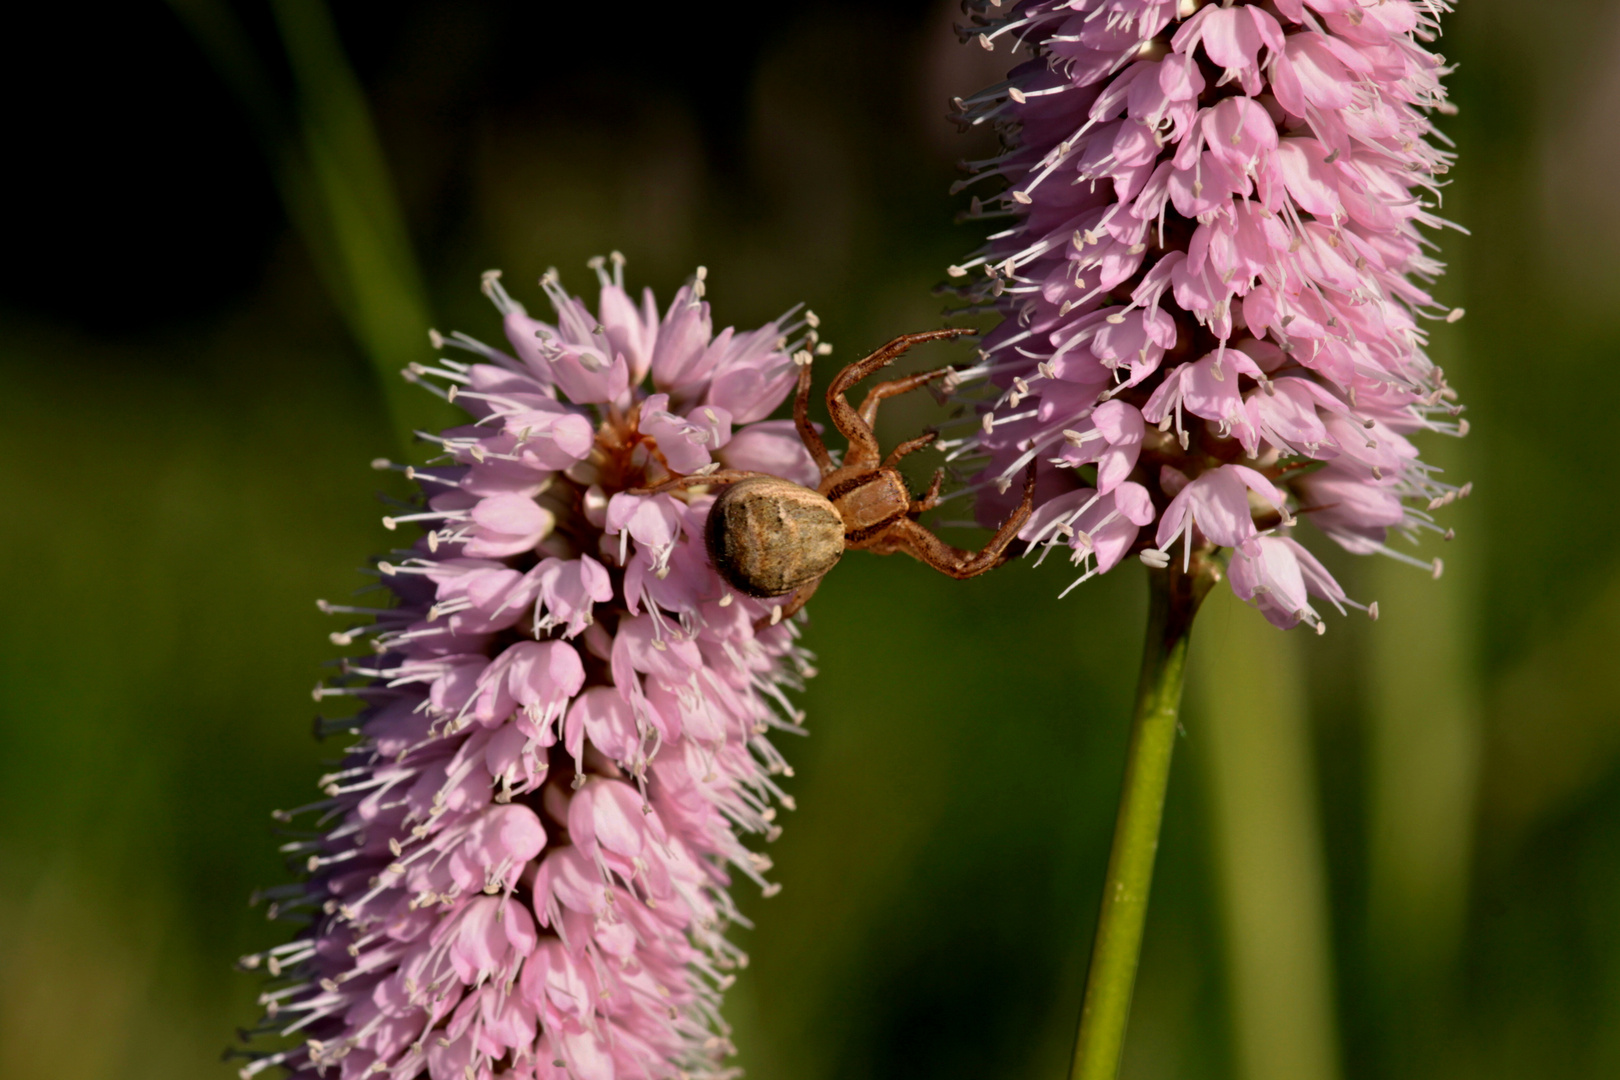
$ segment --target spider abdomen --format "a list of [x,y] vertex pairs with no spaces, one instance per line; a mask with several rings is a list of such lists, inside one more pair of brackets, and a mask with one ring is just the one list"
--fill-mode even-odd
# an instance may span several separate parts
[[711,560],[718,573],[738,591],[757,597],[782,596],[823,577],[840,559],[844,549],[844,520],[828,499],[808,488],[776,477],[756,477],[734,484],[721,493],[713,505],[706,526],[706,541]]

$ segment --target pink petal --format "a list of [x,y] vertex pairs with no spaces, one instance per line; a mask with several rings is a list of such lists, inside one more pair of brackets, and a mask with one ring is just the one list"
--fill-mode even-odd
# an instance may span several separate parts
[[739,470],[760,472],[780,477],[814,489],[820,482],[819,471],[791,420],[775,420],[750,424],[737,432],[717,455],[726,467]]
[[512,494],[491,496],[482,500],[472,509],[471,516],[475,523],[494,532],[517,536],[537,536],[552,525],[551,514],[539,506],[532,498]]

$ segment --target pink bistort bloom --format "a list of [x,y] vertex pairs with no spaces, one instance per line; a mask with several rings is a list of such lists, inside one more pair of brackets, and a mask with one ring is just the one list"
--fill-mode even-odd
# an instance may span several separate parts
[[596,263],[601,295],[594,314],[548,273],[541,283],[557,314],[552,324],[531,317],[490,273],[484,287],[502,313],[511,354],[459,334],[433,342],[471,355],[407,372],[471,413],[473,422],[431,438],[444,452],[436,465],[402,470],[422,488],[421,508],[383,521],[427,530],[413,546],[375,565],[393,604],[321,607],[367,620],[332,636],[338,645],[367,644],[316,697],[353,696],[365,707],[347,723],[361,738],[324,784],[316,831],[289,846],[308,879],[272,892],[279,910],[312,920],[296,940],[245,961],[272,974],[261,1035],[282,1042],[252,1057],[243,1077],[278,1065],[298,1075],[405,1080],[658,1080],[729,1075],[722,1062],[730,1047],[718,1000],[744,958],[722,933],[737,916],[727,891],[732,868],[764,885],[769,860],[744,846],[740,833],[775,834],[773,802],[792,807],[771,776],[791,772],[767,738],[772,729],[799,731],[802,717],[783,695],[811,671],[777,605],[733,593],[710,568],[701,537],[711,495],[696,489],[645,497],[630,492],[670,474],[723,466],[813,478],[816,469],[789,422],[765,420],[794,386],[797,350],[818,351],[814,315],[715,334],[701,269],[660,315],[649,289],[638,302],[625,290],[618,255]]
[[972,0],[969,34],[986,46],[1011,38],[1033,53],[1001,84],[956,104],[961,125],[993,124],[1005,143],[1002,155],[973,165],[977,179],[1006,184],[988,207],[976,197],[970,215],[1011,219],[973,258],[950,271],[973,306],[1005,315],[961,380],[989,379],[975,434],[955,442],[952,454],[987,456],[978,514],[986,524],[1004,516],[1026,463],[1039,461],[1039,508],[1022,534],[1036,548],[1066,545],[1086,576],[1105,572],[1133,551],[1152,566],[1187,559],[1198,545],[1233,548],[1230,583],[1278,625],[1322,624],[1306,597],[1351,604],[1329,573],[1287,534],[1304,520],[1353,553],[1381,552],[1440,571],[1386,545],[1389,533],[1441,532],[1430,513],[1470,490],[1441,480],[1408,440],[1416,431],[1467,432],[1455,394],[1425,354],[1422,319],[1456,319],[1424,290],[1440,270],[1419,230],[1445,224],[1434,214],[1450,156],[1431,144],[1430,111],[1444,111],[1443,60],[1421,45],[1435,37],[1442,0],[1024,0],[1002,12],[1000,0]]

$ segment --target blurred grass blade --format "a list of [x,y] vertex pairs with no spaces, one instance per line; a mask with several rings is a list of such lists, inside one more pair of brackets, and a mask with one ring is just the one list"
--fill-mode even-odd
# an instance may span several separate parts
[[1613,661],[1620,648],[1620,571],[1616,571],[1587,607],[1564,622],[1557,632],[1519,659],[1488,684],[1491,752],[1484,760],[1482,798],[1488,817],[1485,827],[1500,851],[1513,853],[1536,828],[1570,811],[1612,774],[1620,754],[1620,666]]
[[397,425],[410,413],[406,400],[419,411],[425,397],[398,377],[401,368],[424,355],[423,341],[430,323],[427,301],[403,217],[361,87],[347,63],[329,13],[322,0],[274,0],[272,5],[298,88],[305,149],[331,231],[332,247],[342,266],[350,326],[377,368]]
[[271,163],[273,177],[287,214],[309,250],[316,269],[335,302],[346,311],[347,288],[341,270],[341,261],[333,248],[334,239],[302,149],[302,141],[249,39],[227,6],[219,0],[167,0],[191,32],[217,71],[250,115],[263,152]]
[[[1368,942],[1386,1024],[1424,1025],[1436,1019],[1432,1010],[1460,945],[1467,913],[1479,769],[1480,711],[1473,660],[1470,564],[1477,550],[1462,542],[1445,550],[1450,565],[1439,582],[1425,581],[1408,567],[1383,558],[1372,565],[1370,597],[1381,598],[1382,617],[1370,636],[1368,839]],[[1434,448],[1436,461],[1451,474],[1467,475],[1459,466],[1466,446],[1450,441]],[[1453,517],[1465,537],[1480,535],[1468,526],[1473,506],[1467,501],[1454,506]]]
[[423,341],[430,322],[425,291],[390,175],[362,90],[346,60],[328,10],[320,0],[273,0],[272,6],[297,90],[296,122],[289,122],[272,84],[239,23],[221,0],[169,0],[250,114],[271,161],[287,213],[307,245],[322,280],[375,371],[396,432],[405,446],[413,429],[426,423],[433,413],[427,398],[400,379],[399,370],[424,356]]
[[1242,1080],[1338,1080],[1339,1064],[1325,871],[1298,638],[1309,630],[1280,632],[1222,587],[1208,599],[1193,656],[1192,691],[1203,730],[1193,734],[1208,779],[1210,832],[1222,909],[1238,1077]]

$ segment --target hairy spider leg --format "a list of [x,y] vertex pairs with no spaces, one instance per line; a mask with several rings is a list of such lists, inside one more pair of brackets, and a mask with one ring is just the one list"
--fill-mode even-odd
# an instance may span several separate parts
[[[973,328],[952,328],[903,335],[891,341],[864,359],[848,366],[835,377],[827,392],[827,404],[833,424],[850,443],[843,464],[847,468],[868,469],[878,467],[882,454],[868,420],[848,403],[844,393],[860,380],[888,365],[915,345],[930,341],[952,338],[977,333]],[[870,403],[875,414],[876,404],[869,399],[862,410]]]
[[924,448],[937,438],[938,433],[931,431],[898,445],[882,462],[882,467],[892,467],[903,457],[916,450]]
[[628,489],[625,494],[636,495],[651,495],[686,487],[713,485],[727,485],[758,477],[770,478],[768,474],[750,471],[732,470],[719,470],[714,472],[688,474],[669,478],[652,487]]
[[881,383],[869,390],[858,411],[861,418],[869,427],[875,425],[878,406],[882,400],[903,394],[950,374],[953,369],[948,366]]
[[801,610],[815,593],[825,576],[802,586],[793,593],[786,604],[782,608],[782,612],[778,621],[790,618]]
[[[875,423],[877,408],[881,401],[910,391],[952,373],[952,368],[948,366],[934,370],[879,384],[869,391],[859,410],[860,417],[870,426]],[[884,467],[893,467],[903,457],[932,443],[938,436],[938,432],[932,431],[898,445],[882,462]],[[927,493],[923,498],[911,503],[908,513],[913,516],[923,513],[937,505],[945,471],[940,467],[935,473]]]
[[929,488],[923,498],[912,502],[908,510],[908,514],[914,517],[934,508],[939,502],[939,495],[946,469],[942,467],[936,470]]
[[1002,524],[988,544],[978,552],[968,552],[948,544],[922,525],[908,517],[894,522],[880,542],[869,549],[880,554],[903,552],[954,578],[966,579],[985,573],[1004,561],[1004,551],[1031,515],[1035,486],[1036,463],[1032,461],[1027,469],[1022,501]]
[[843,394],[856,383],[891,363],[914,346],[931,341],[960,337],[980,333],[977,329],[960,327],[925,331],[902,335],[892,340],[868,356],[848,366],[836,376],[829,390],[829,394]]
[[801,440],[817,465],[824,480],[835,468],[824,442],[809,418],[808,411],[811,387],[811,365],[805,362],[800,367],[794,403],[794,419],[796,428]]

